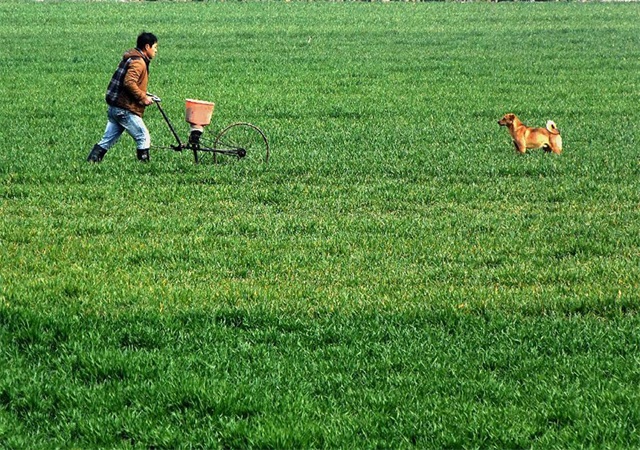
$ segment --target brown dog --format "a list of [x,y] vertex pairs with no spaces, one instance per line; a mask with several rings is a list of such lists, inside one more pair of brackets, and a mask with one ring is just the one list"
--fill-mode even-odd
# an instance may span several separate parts
[[516,115],[512,113],[507,113],[497,122],[501,126],[506,126],[512,138],[516,149],[519,153],[524,154],[527,149],[542,148],[546,151],[550,151],[556,154],[560,154],[562,150],[562,140],[558,129],[555,123],[551,120],[547,121],[546,128],[534,128],[528,127],[521,122]]

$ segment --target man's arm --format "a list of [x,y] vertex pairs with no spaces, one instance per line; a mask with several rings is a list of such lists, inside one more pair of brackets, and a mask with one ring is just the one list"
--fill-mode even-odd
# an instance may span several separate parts
[[123,83],[125,89],[139,102],[144,105],[149,105],[154,102],[147,96],[146,90],[140,89],[138,83],[146,70],[146,63],[141,59],[132,59],[124,78]]

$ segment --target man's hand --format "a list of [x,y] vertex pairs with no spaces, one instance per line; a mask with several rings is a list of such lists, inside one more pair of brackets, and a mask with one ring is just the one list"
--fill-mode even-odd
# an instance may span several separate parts
[[146,96],[142,102],[143,105],[148,106],[154,103],[154,101],[152,97],[148,96]]

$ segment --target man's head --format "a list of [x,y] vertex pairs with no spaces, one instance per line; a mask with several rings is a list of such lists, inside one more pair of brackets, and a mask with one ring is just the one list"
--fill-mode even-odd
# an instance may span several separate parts
[[137,40],[136,47],[141,51],[150,59],[152,59],[156,56],[158,39],[153,33],[143,32],[138,36]]

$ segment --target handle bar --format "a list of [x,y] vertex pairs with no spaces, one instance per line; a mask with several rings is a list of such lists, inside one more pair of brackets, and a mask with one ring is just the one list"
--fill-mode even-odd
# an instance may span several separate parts
[[160,103],[162,101],[157,95],[150,93],[147,92],[147,96],[149,96],[152,100],[152,101],[156,103]]
[[161,99],[154,94],[148,93],[147,94],[153,101],[157,106],[164,119],[168,126],[177,143],[177,146],[170,146],[175,150],[181,150],[183,147],[183,145],[178,134],[172,124],[169,118],[163,109],[160,105]]

